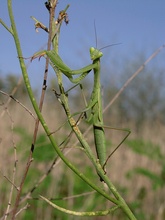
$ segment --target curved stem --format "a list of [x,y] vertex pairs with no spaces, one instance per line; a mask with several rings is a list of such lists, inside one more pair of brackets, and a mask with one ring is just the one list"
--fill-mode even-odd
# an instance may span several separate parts
[[[59,156],[68,167],[74,172],[90,186],[103,196],[115,204],[119,206],[120,206],[130,219],[134,220],[136,219],[127,205],[124,200],[117,191],[116,189],[105,174],[101,167],[97,163],[94,158],[92,153],[90,152],[91,150],[89,146],[87,144],[88,151],[88,155],[92,161],[95,166],[97,171],[102,178],[106,182],[109,187],[110,190],[112,191],[116,198],[114,198],[110,197],[107,193],[102,190],[101,188],[97,187],[95,183],[90,181],[84,174],[80,173],[78,169],[66,158],[58,147],[58,146],[55,140],[51,134],[50,136],[50,131],[42,115],[38,106],[31,87],[27,71],[22,54],[22,52],[16,27],[12,10],[12,0],[8,0],[8,8],[11,24],[13,36],[15,43],[19,60],[20,65],[22,72],[26,88],[30,99],[37,116],[43,127],[46,133],[49,138],[52,145]],[[14,220],[16,215],[17,209],[19,204],[19,200],[16,199],[15,205],[12,216],[12,220]],[[84,142],[85,141],[82,136],[81,138]],[[19,193],[21,194],[21,190]]]
[[[41,123],[46,133],[49,138],[52,145],[59,156],[68,167],[74,172],[90,186],[103,196],[114,203],[118,205],[119,203],[117,200],[111,197],[104,192],[105,191],[98,187],[97,187],[95,183],[91,182],[84,174],[80,173],[78,169],[66,158],[58,147],[58,145],[54,139],[52,135],[50,135],[50,131],[40,111],[33,93],[30,83],[26,67],[24,61],[20,44],[19,38],[16,27],[12,10],[12,0],[8,0],[8,8],[11,24],[12,29],[13,33],[13,37],[15,42],[16,47],[20,65],[22,71],[23,77],[28,94],[34,109],[37,115],[37,116]],[[15,206],[13,212],[12,220],[14,220],[17,210],[19,203],[19,201],[16,201]]]

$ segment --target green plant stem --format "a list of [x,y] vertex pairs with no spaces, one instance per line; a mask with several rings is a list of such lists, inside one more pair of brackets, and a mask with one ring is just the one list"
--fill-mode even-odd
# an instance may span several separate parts
[[8,31],[13,35],[12,29],[10,28],[4,23],[2,19],[0,19],[0,22],[6,29]]
[[71,210],[66,209],[59,206],[58,206],[47,199],[45,197],[41,196],[39,196],[53,207],[59,210],[60,211],[70,215],[83,216],[104,216],[108,215],[108,214],[113,212],[119,208],[119,206],[115,206],[109,209],[105,210],[98,211],[84,212],[78,212]]
[[[13,36],[15,43],[19,60],[20,65],[22,72],[26,88],[30,99],[34,109],[40,121],[54,148],[59,156],[69,168],[73,171],[90,186],[103,196],[117,205],[121,206],[123,210],[131,220],[135,220],[136,219],[129,208],[124,201],[115,188],[111,183],[106,175],[104,175],[104,172],[100,166],[95,162],[95,158],[92,156],[91,158],[90,146],[88,150],[88,155],[91,159],[95,165],[96,169],[100,175],[107,184],[114,194],[117,199],[111,197],[100,188],[96,186],[96,184],[90,181],[84,174],[80,173],[78,169],[65,157],[58,147],[58,146],[52,135],[49,135],[50,133],[49,129],[40,111],[33,93],[30,83],[28,75],[22,54],[22,52],[16,27],[12,10],[12,0],[8,0],[8,8],[11,24]],[[12,220],[14,220],[17,210],[19,202],[20,201],[16,201],[15,206],[12,217]],[[83,137],[81,137],[82,141],[81,139],[82,146],[84,141]]]
[[[13,33],[13,37],[15,42],[16,47],[18,56],[19,58],[20,66],[22,71],[23,77],[28,94],[34,109],[45,131],[49,138],[52,145],[56,151],[59,156],[69,168],[73,171],[90,186],[94,189],[99,193],[109,200],[118,205],[119,204],[117,200],[113,198],[112,198],[103,191],[105,190],[103,190],[98,187],[87,178],[86,177],[84,174],[80,173],[78,169],[66,158],[58,147],[58,145],[51,134],[50,136],[50,131],[40,111],[33,93],[30,83],[28,75],[22,54],[21,48],[19,40],[13,14],[12,9],[12,0],[8,0],[8,8],[11,24]],[[15,212],[14,216],[16,214],[16,210]]]

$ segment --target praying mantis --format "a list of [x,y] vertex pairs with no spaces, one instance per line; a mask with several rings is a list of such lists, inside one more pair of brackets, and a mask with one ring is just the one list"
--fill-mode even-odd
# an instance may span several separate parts
[[[106,161],[106,153],[105,136],[103,119],[102,104],[101,92],[100,77],[100,59],[103,55],[103,53],[99,50],[91,46],[90,51],[90,57],[93,62],[93,63],[81,69],[77,70],[72,70],[64,63],[60,57],[55,51],[56,50],[47,51],[43,51],[36,54],[31,58],[33,59],[37,56],[42,56],[45,54],[49,57],[52,66],[57,68],[73,83],[79,83],[92,69],[94,72],[94,82],[93,89],[89,103],[84,111],[91,109],[91,114],[89,118],[88,117],[88,121],[92,123],[93,126],[94,136],[95,145],[96,149],[97,157],[101,166],[103,168]],[[77,75],[80,74],[80,76],[76,78],[73,78],[74,75]]]
[[[103,119],[102,99],[101,95],[100,74],[100,59],[103,55],[103,53],[99,50],[91,46],[90,51],[90,57],[92,61],[92,64],[88,65],[85,67],[77,70],[73,70],[71,69],[67,66],[56,52],[55,50],[45,51],[41,51],[33,55],[32,60],[36,58],[36,57],[40,57],[46,55],[50,60],[51,64],[54,69],[58,69],[73,83],[78,83],[83,79],[89,74],[89,72],[93,70],[94,74],[94,81],[93,88],[89,103],[87,105],[84,111],[85,112],[91,109],[91,113],[87,120],[88,121],[92,123],[93,127],[94,139],[97,157],[98,161],[100,164],[105,173],[106,173],[105,166],[107,161],[106,156],[106,150],[105,135]],[[127,137],[128,135],[124,139],[117,147],[113,152],[120,146]],[[80,75],[76,78],[74,78],[75,75]],[[118,129],[116,130],[120,130],[122,129]],[[111,44],[114,45],[116,44]]]

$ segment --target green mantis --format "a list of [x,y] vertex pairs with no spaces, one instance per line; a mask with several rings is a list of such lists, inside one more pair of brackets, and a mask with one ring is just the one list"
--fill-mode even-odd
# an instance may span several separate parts
[[[33,59],[38,56],[42,56],[45,54],[49,57],[51,64],[53,67],[58,69],[73,83],[79,83],[92,69],[94,72],[94,82],[93,89],[89,103],[86,108],[85,111],[91,109],[91,113],[88,119],[92,124],[93,125],[94,137],[95,145],[96,149],[97,157],[102,168],[104,168],[104,165],[106,161],[106,152],[105,135],[103,125],[104,125],[103,121],[102,102],[101,92],[100,77],[100,59],[103,55],[103,53],[99,51],[99,50],[92,47],[90,49],[90,56],[93,63],[81,69],[75,70],[71,70],[62,60],[59,56],[54,50],[50,51],[46,51],[38,52],[40,53],[34,55],[32,58]],[[80,75],[76,78],[72,78],[76,75]]]

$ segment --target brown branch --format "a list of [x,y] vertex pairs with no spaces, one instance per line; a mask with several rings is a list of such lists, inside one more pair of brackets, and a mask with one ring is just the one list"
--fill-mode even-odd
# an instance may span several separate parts
[[[32,143],[31,147],[30,152],[27,163],[22,179],[20,184],[18,193],[17,194],[15,203],[12,215],[12,220],[14,220],[17,212],[18,207],[20,200],[22,189],[26,178],[32,161],[32,157],[34,150],[36,140],[39,126],[39,119],[36,119],[35,127],[34,130]],[[42,91],[39,106],[40,111],[42,111],[43,104],[45,95],[45,93],[47,85],[47,80],[48,72],[49,60],[47,57],[46,61],[44,75],[44,77]],[[53,3],[54,7],[50,8],[49,24],[49,28],[48,43],[47,50],[50,50],[51,46],[52,28],[53,21],[55,13],[55,9],[57,2],[57,0]]]
[[[18,89],[18,88],[22,82],[22,78],[23,80],[22,75],[19,79],[17,84],[13,89],[10,95],[13,96],[14,96],[14,95]],[[9,98],[6,103],[5,106],[6,108],[8,106],[11,100],[10,98]],[[0,116],[3,117],[5,111],[3,111]],[[4,95],[6,95],[5,93]]]
[[122,87],[113,98],[106,107],[105,107],[103,112],[107,111],[107,110],[116,100],[123,92],[133,79],[139,74],[152,59],[165,47],[165,44],[164,44],[160,47],[147,59],[138,69],[125,83]]
[[6,178],[11,184],[11,188],[10,190],[8,203],[7,208],[5,214],[4,220],[8,219],[7,218],[7,214],[10,208],[12,199],[13,192],[14,186],[18,191],[18,189],[15,184],[14,181],[15,183],[15,179],[17,164],[18,160],[17,157],[16,144],[15,144],[13,131],[14,127],[14,121],[10,113],[7,108],[6,106],[6,111],[8,115],[11,122],[11,130],[12,140],[14,151],[14,160],[13,173],[12,180],[10,180],[7,176],[3,175],[5,179]]
[[[8,101],[6,102],[8,103],[6,103],[4,108],[6,109],[10,102],[10,100],[13,100],[14,101],[23,107],[35,120],[35,117],[31,111],[17,99],[16,98],[15,99],[13,95],[9,95],[9,94],[1,90],[0,89],[0,93],[4,95],[9,97]],[[1,117],[3,117],[4,113],[4,111],[3,111],[0,116]],[[14,93],[16,92],[11,92]]]

